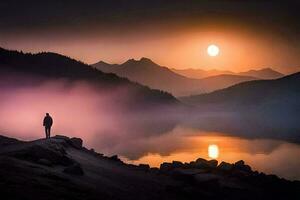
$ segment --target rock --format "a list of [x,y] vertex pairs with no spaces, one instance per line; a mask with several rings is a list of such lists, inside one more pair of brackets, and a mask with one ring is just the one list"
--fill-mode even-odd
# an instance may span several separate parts
[[139,164],[138,167],[140,169],[147,171],[151,168],[150,167],[148,164]]
[[61,135],[55,135],[55,136],[51,138],[56,139],[68,140],[71,139],[69,137]]
[[114,156],[109,157],[110,160],[123,163],[121,160],[122,159],[119,159],[117,155],[112,155]]
[[39,164],[47,166],[52,166],[52,162],[46,159],[42,158],[43,159],[40,159],[36,162]]
[[228,163],[223,161],[224,162],[221,162],[217,168],[224,171],[229,171],[233,169],[233,164]]
[[242,160],[238,161],[233,165],[237,166],[240,166],[245,165],[245,162]]
[[186,169],[190,169],[191,167],[190,168],[190,163],[185,162],[183,165],[183,168]]
[[182,162],[178,161],[173,161],[172,163],[172,167],[175,168],[183,168],[184,166],[184,164]]
[[78,149],[81,149],[83,144],[83,142],[81,138],[74,138],[76,137],[70,139],[71,143],[72,146]]
[[80,165],[81,164],[76,163],[64,169],[63,172],[68,174],[75,175],[84,175],[84,172]]
[[104,157],[104,154],[102,153],[98,153],[96,152],[95,154],[100,157]]
[[250,172],[248,173],[252,172],[252,168],[248,165],[245,165],[239,168],[239,169],[246,172]]
[[196,162],[195,161],[191,161],[187,166],[186,164],[187,168],[195,168],[195,164]]
[[74,160],[68,157],[62,145],[57,144],[55,143],[47,145],[39,145],[29,146],[29,147],[22,150],[23,151],[18,151],[14,152],[11,156],[21,159],[38,163],[40,162],[38,161],[44,159],[50,161],[53,165],[57,165],[68,166],[73,164]]
[[165,162],[160,165],[160,170],[164,171],[168,171],[173,170],[177,168],[184,168],[185,165],[181,162],[179,161],[172,161],[174,162],[170,163]]
[[210,168],[216,168],[218,164],[218,161],[216,160],[212,160],[208,161],[208,164]]
[[242,160],[239,161],[234,164],[234,169],[236,169],[246,172],[252,172],[252,170],[250,166],[249,165],[245,165],[245,162]]
[[202,158],[198,158],[195,162],[195,166],[193,167],[197,168],[201,168],[199,169],[204,168],[208,168],[209,166],[208,161]]
[[155,174],[159,173],[159,168],[157,167],[152,167],[151,169],[150,167],[150,172],[155,173]]
[[160,170],[163,171],[169,171],[173,169],[172,163],[169,163],[165,162],[160,165]]
[[216,160],[212,160],[208,161],[202,158],[198,158],[195,162],[196,163],[191,163],[192,166],[196,168],[203,169],[207,169],[216,168],[218,163],[218,161]]
[[280,179],[279,178],[278,176],[273,174],[268,174],[270,175],[266,175],[266,177],[270,182],[270,180],[274,182]]

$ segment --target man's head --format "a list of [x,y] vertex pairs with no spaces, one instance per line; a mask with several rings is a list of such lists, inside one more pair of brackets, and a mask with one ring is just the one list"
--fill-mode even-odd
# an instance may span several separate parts
[[46,113],[46,116],[49,116],[49,113]]

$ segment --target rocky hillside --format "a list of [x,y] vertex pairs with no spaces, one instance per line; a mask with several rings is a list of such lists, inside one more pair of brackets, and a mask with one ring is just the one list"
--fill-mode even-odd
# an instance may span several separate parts
[[56,136],[48,140],[41,139],[35,141],[25,142],[1,136],[0,141],[0,191],[3,196],[13,199],[73,199],[142,199],[250,199],[296,199],[300,197],[300,183],[296,181],[290,181],[281,179],[274,175],[267,175],[253,170],[241,160],[233,164],[223,162],[219,163],[215,160],[208,161],[200,158],[189,163],[174,162],[161,164],[160,168],[151,168],[146,164],[136,166],[123,163],[117,156],[107,157],[94,151],[93,149],[89,150],[82,146],[82,140],[78,138],[70,138],[63,136]]

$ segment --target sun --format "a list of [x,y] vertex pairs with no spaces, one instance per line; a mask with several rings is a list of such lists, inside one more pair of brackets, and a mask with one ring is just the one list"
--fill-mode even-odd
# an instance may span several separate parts
[[212,44],[208,46],[207,51],[208,55],[212,57],[214,57],[218,55],[219,55],[220,50],[218,46],[213,44]]
[[219,157],[219,147],[217,145],[213,144],[212,144],[208,146],[208,156],[213,159],[215,159]]

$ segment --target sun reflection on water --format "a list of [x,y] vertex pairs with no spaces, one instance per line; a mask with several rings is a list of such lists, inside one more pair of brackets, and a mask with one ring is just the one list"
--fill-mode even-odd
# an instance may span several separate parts
[[[223,161],[233,163],[239,160],[243,160],[253,168],[251,169],[268,173],[275,174],[279,176],[293,180],[300,180],[300,172],[299,170],[300,160],[294,157],[300,155],[300,145],[280,140],[264,139],[250,139],[232,136],[221,133],[211,132],[197,132],[197,130],[183,129],[176,129],[169,134],[165,134],[158,137],[148,138],[144,140],[138,145],[131,145],[131,151],[128,151],[129,146],[126,146],[126,151],[121,157],[125,162],[133,164],[148,164],[152,167],[159,167],[161,163],[165,162],[180,161],[184,163],[194,161],[199,158],[203,158],[208,160],[215,159],[220,163]],[[289,163],[288,165],[284,165],[281,163]],[[131,155],[135,155],[130,158]]]

